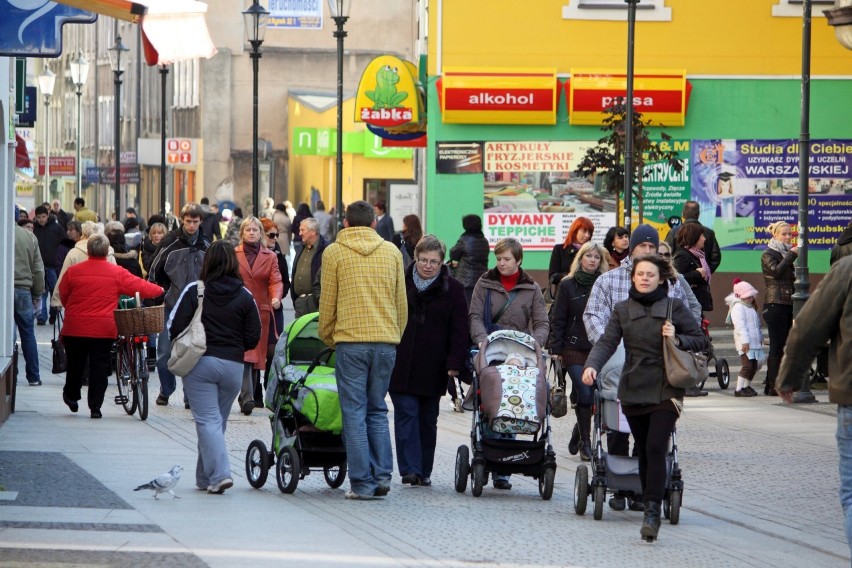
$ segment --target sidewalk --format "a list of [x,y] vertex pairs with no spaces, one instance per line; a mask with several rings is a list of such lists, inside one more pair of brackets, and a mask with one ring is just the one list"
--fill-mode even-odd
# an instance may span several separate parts
[[[824,392],[817,391],[818,404],[787,408],[771,397],[737,398],[708,380],[709,396],[687,400],[678,440],[686,487],[680,525],[662,524],[659,542],[647,546],[638,536],[642,513],[605,511],[601,522],[573,514],[574,472],[580,461],[566,451],[573,419],[569,417],[552,421],[558,464],[553,500],[541,501],[535,480],[514,475],[509,493],[488,487],[480,498],[454,492],[453,472],[456,447],[469,441],[470,413],[456,414],[442,402],[433,487],[402,487],[396,473],[390,495],[382,501],[362,502],[344,500],[348,482],[339,489],[329,489],[320,472],[303,479],[293,496],[278,491],[273,470],[263,490],[251,489],[245,478],[245,452],[252,439],[271,440],[267,410],[243,416],[234,405],[227,436],[235,487],[219,497],[193,489],[196,439],[192,417],[175,396],[170,407],[153,406],[145,423],[111,403],[116,387],[108,388],[103,420],[90,420],[84,404],[75,415],[60,401],[64,377],[50,374],[50,327],[37,327],[44,386],[28,387],[21,371],[16,412],[0,429],[0,566],[98,565],[248,567],[279,566],[288,561],[311,567],[456,567],[479,566],[546,567],[703,566],[848,567],[850,563],[837,494],[839,485],[834,437],[836,415]],[[185,468],[174,499],[132,489],[177,465]],[[158,386],[155,373],[150,388],[152,402]]]

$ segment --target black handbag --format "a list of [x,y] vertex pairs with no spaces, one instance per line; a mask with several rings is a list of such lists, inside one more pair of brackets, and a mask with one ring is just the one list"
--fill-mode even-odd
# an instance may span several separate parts
[[58,309],[53,327],[53,339],[51,340],[52,356],[52,374],[59,374],[67,371],[67,356],[65,348],[61,338],[56,337],[61,330],[62,324],[62,312]]
[[552,417],[557,418],[564,417],[568,411],[568,397],[566,394],[566,381],[564,372],[562,368],[561,363],[558,359],[550,359],[548,367],[548,379],[552,381],[551,388],[551,401]]

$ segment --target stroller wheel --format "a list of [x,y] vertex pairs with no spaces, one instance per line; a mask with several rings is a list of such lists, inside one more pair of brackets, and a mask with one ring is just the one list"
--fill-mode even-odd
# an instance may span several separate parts
[[282,492],[290,494],[296,490],[298,484],[301,471],[300,459],[297,449],[291,446],[285,446],[279,454],[276,466],[276,477],[279,488]]
[[264,443],[259,440],[253,440],[250,444],[247,451],[245,462],[247,479],[252,487],[258,489],[264,486],[267,480],[269,467],[269,455]]
[[594,520],[602,520],[602,515],[606,492],[606,487],[603,485],[596,485],[594,489],[594,507],[593,516]]
[[539,493],[543,500],[550,500],[552,496],[555,476],[555,468],[546,467],[543,473],[539,478]]
[[574,493],[574,507],[576,515],[584,515],[586,510],[589,490],[588,480],[589,478],[589,472],[586,465],[578,465],[575,476]]
[[464,493],[467,487],[468,480],[470,473],[469,448],[465,444],[458,447],[455,464],[454,478],[456,491],[460,493]]
[[729,366],[728,362],[724,359],[716,359],[716,375],[718,383],[720,388],[724,390],[729,388],[730,383],[730,373]]
[[340,464],[340,465],[323,468],[324,477],[330,488],[339,488],[343,483],[346,477],[347,469],[347,465],[345,461]]
[[682,491],[678,489],[670,490],[669,497],[665,502],[666,506],[665,507],[668,513],[666,516],[672,525],[677,525],[679,521],[680,510],[682,502]]
[[481,496],[485,482],[485,469],[484,464],[478,463],[473,465],[473,479],[472,492],[473,496],[477,497]]

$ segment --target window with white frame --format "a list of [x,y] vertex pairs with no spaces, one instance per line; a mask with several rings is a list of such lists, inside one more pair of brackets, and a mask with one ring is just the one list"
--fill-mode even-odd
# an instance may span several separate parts
[[[772,5],[772,16],[783,17],[803,17],[803,0],[776,0],[776,3]],[[821,10],[834,7],[834,0],[811,0],[812,8],[812,17],[825,17]]]
[[[570,0],[569,5],[563,6],[562,13],[563,19],[574,20],[626,20],[627,16],[628,6],[624,0]],[[639,0],[636,6],[636,21],[671,21],[671,8],[666,6],[666,0]]]

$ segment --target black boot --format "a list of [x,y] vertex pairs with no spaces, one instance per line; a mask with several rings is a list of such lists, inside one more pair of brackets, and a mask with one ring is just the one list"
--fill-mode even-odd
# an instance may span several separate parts
[[641,536],[644,541],[651,543],[657,539],[658,533],[661,523],[661,506],[660,502],[654,502],[646,500],[644,504],[644,518],[642,527],[640,531]]
[[782,357],[770,356],[767,360],[767,373],[764,388],[764,395],[777,396],[777,393],[775,389],[775,383],[779,371]]
[[580,437],[580,433],[577,422],[575,423],[570,440],[569,441],[568,448],[570,455],[576,455],[579,450]]
[[581,441],[580,448],[580,457],[582,461],[591,461],[592,457],[592,446],[590,436],[592,412],[592,408],[584,408],[578,406],[575,410],[579,428],[579,433]]

